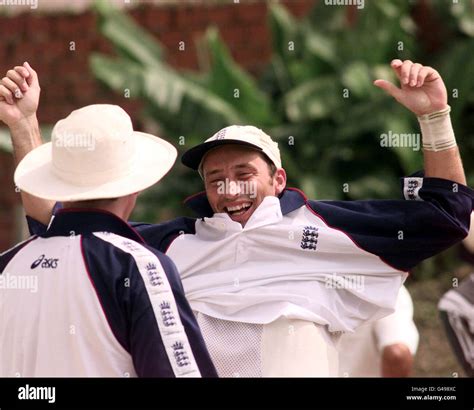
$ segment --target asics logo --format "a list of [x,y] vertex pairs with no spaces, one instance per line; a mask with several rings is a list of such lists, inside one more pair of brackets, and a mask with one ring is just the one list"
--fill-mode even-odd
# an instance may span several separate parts
[[56,269],[58,265],[58,261],[59,259],[50,258],[46,258],[44,254],[40,256],[31,264],[31,269],[34,269],[41,265],[41,268],[46,268]]

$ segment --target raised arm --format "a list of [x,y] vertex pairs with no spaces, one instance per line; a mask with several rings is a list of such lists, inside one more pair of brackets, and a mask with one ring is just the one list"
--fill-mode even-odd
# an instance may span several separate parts
[[379,79],[373,83],[391,95],[401,104],[417,115],[421,127],[423,144],[425,176],[446,179],[465,185],[466,181],[461,159],[454,135],[449,115],[450,108],[448,104],[446,88],[440,74],[434,69],[408,60],[402,61],[397,59],[392,61],[391,66],[395,72],[400,82],[400,88],[385,80]]
[[[42,144],[42,141],[36,113],[39,104],[40,88],[37,73],[33,70],[29,64],[25,62],[22,66],[17,66],[7,72],[5,77],[0,82],[0,119],[9,127],[12,141],[15,164],[16,165],[32,150]],[[35,197],[21,191],[21,198],[26,214],[39,221],[47,225],[51,217],[54,202],[49,201]]]

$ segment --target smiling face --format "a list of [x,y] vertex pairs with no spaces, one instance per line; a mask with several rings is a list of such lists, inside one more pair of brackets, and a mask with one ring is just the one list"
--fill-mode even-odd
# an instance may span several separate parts
[[286,186],[286,174],[283,168],[277,169],[272,176],[269,160],[260,152],[248,147],[236,145],[226,145],[213,149],[205,156],[202,168],[207,197],[214,213],[227,213],[233,221],[239,222],[244,226],[250,217],[266,196],[278,196]]

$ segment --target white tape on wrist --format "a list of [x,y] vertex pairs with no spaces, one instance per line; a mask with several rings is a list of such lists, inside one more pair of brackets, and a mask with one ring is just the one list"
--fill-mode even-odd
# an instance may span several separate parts
[[455,147],[457,144],[451,122],[450,115],[451,108],[449,105],[446,109],[423,115],[418,117],[422,134],[423,148],[428,151],[443,151]]

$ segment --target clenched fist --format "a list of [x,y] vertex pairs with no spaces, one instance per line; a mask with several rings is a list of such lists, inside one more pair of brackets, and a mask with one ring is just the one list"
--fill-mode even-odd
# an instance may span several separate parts
[[11,128],[23,121],[35,116],[39,104],[40,88],[37,74],[26,61],[22,66],[17,66],[7,72],[5,77],[0,80],[0,120]]

